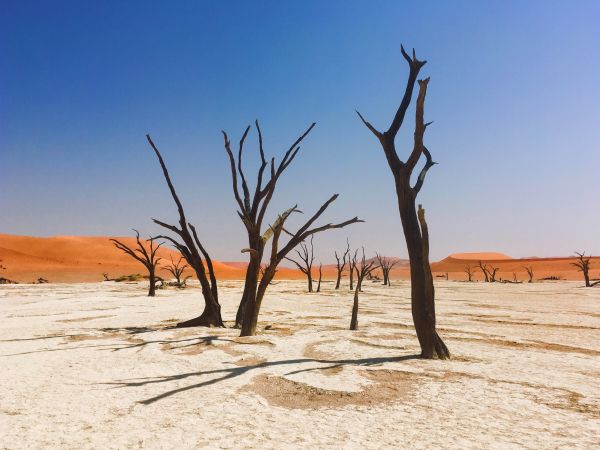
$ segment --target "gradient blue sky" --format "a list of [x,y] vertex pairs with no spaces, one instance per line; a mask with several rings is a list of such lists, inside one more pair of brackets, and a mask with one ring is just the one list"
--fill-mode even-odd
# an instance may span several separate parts
[[[418,56],[428,60],[422,74],[431,76],[425,119],[435,121],[425,139],[438,164],[433,168],[419,197],[428,212],[434,260],[456,251],[499,251],[515,256],[567,255],[578,249],[600,254],[600,1],[463,1],[413,2],[389,1],[102,1],[96,2],[7,0],[0,3],[0,232],[29,235],[126,235],[133,226],[146,233],[155,233],[150,216],[175,222],[176,212],[144,134],[150,132],[162,151],[184,204],[214,257],[226,260],[245,259],[238,253],[245,244],[243,227],[236,214],[220,129],[226,129],[234,141],[255,117],[261,121],[268,154],[278,156],[312,120],[318,124],[277,190],[271,215],[296,203],[305,211],[312,211],[333,192],[341,197],[324,217],[328,222],[358,215],[368,222],[315,238],[319,258],[327,262],[349,235],[352,243],[390,255],[406,256],[391,176],[378,143],[356,118],[356,107],[380,128],[387,127],[399,102],[408,72],[398,46],[416,47]],[[398,140],[402,155],[409,152],[413,121],[412,111]],[[256,162],[256,135],[252,133],[246,150],[249,173]]]

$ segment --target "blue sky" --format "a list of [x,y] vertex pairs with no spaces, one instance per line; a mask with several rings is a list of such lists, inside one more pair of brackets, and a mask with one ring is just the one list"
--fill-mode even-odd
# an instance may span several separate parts
[[[158,232],[150,217],[176,222],[176,212],[144,134],[150,133],[163,153],[188,212],[214,257],[227,260],[243,259],[239,252],[245,243],[242,225],[237,217],[220,129],[226,129],[234,142],[256,117],[261,121],[267,153],[278,157],[313,120],[318,124],[282,182],[272,205],[272,215],[296,203],[306,212],[312,211],[334,192],[341,196],[323,220],[340,220],[358,215],[368,222],[315,238],[319,258],[328,263],[349,235],[352,244],[391,255],[406,256],[392,180],[379,144],[358,120],[353,110],[358,109],[379,128],[387,128],[400,100],[408,71],[399,51],[400,43],[417,49],[417,56],[429,60],[422,73],[431,76],[425,119],[435,121],[425,139],[438,165],[431,170],[420,196],[429,216],[433,260],[458,251],[500,251],[515,256],[567,255],[578,249],[600,254],[599,168],[600,164],[600,3],[593,1],[455,1],[451,2],[351,1],[178,1],[172,2],[126,1],[15,1],[0,2],[0,232],[30,235],[125,235],[134,226],[146,234]],[[409,152],[413,121],[412,111],[397,141],[401,155]],[[249,173],[256,164],[256,134],[251,133],[246,151]]]

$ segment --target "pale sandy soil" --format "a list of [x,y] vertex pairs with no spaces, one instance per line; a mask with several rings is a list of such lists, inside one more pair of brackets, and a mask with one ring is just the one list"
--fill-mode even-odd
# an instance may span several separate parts
[[[600,288],[585,289],[571,282],[510,285],[450,282],[437,282],[439,328],[455,358],[451,361],[426,361],[413,358],[418,349],[410,320],[409,285],[404,281],[389,289],[367,283],[361,302],[358,332],[347,331],[352,298],[346,290],[335,292],[328,283],[323,293],[307,295],[302,282],[282,282],[273,286],[264,302],[260,337],[240,339],[236,329],[170,329],[175,320],[193,317],[200,309],[199,289],[160,291],[156,299],[145,298],[143,284],[18,285],[0,286],[0,448],[101,448],[380,448],[597,448],[600,444]],[[221,282],[221,297],[225,319],[232,319],[240,293],[240,282]]]

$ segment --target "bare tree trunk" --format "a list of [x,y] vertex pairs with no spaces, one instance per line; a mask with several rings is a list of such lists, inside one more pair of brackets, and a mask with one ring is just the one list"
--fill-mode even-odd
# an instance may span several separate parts
[[[420,225],[415,206],[417,196],[422,187],[428,171],[435,163],[429,151],[424,144],[424,136],[429,123],[424,123],[424,105],[429,78],[418,80],[419,88],[415,112],[414,145],[407,161],[402,161],[396,151],[395,139],[410,105],[413,91],[420,70],[427,61],[418,61],[414,49],[411,56],[401,47],[402,55],[409,64],[410,72],[403,97],[392,122],[388,129],[383,132],[379,131],[361,115],[357,112],[364,125],[376,136],[382,147],[394,178],[400,215],[409,256],[411,273],[411,298],[413,319],[423,358],[433,358],[435,354],[441,359],[449,358],[450,353],[435,329],[434,287],[428,257],[428,231],[423,212]],[[422,155],[427,158],[415,182],[411,187],[411,176]]]
[[[362,285],[364,278],[372,273],[377,267],[373,261],[367,262],[365,257],[364,246],[362,249],[362,257],[360,267],[356,264],[355,265],[356,275],[357,279],[356,288],[354,294],[352,313],[351,317],[350,330],[358,330],[358,314],[359,298],[359,294],[362,290]],[[354,258],[356,261],[356,253]]]
[[154,271],[151,271],[149,274],[149,291],[148,296],[153,297],[155,296],[156,281],[156,277]]
[[322,274],[322,265],[320,262],[319,267],[319,275],[317,288],[316,292],[320,292],[321,288]]
[[[262,256],[262,248],[260,255],[251,251],[250,261],[247,268],[245,285],[242,297],[242,303],[245,303],[243,310],[243,314],[241,328],[241,336],[251,336],[255,334],[258,313],[257,309],[258,309],[256,300],[258,281],[258,277],[260,273],[260,267]],[[266,273],[264,273],[261,279],[261,282],[265,277]],[[258,243],[257,246],[261,247]]]
[[358,314],[359,298],[360,282],[357,282],[357,285],[354,294],[352,313],[350,326],[350,330],[357,330],[358,328]]

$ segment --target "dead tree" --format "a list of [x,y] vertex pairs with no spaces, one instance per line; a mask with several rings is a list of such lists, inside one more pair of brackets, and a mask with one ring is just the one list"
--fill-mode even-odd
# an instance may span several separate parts
[[197,326],[220,327],[224,326],[221,315],[221,307],[218,300],[217,282],[211,258],[199,239],[196,229],[187,219],[181,202],[177,194],[161,154],[148,134],[147,139],[157,157],[172,197],[177,207],[179,218],[179,227],[154,219],[154,222],[178,236],[180,240],[164,235],[157,236],[156,238],[162,238],[171,242],[182,255],[194,271],[200,283],[204,301],[204,309],[200,316],[177,324],[177,327],[190,327]]
[[383,284],[387,286],[391,286],[391,278],[390,276],[392,268],[398,263],[398,261],[394,261],[385,257],[381,256],[380,254],[376,253],[376,258],[381,269],[383,278]]
[[486,270],[488,270],[488,274],[489,282],[496,282],[496,275],[499,269],[498,267],[490,267]]
[[533,266],[524,266],[524,270],[525,269],[527,273],[529,278],[528,282],[531,283],[533,282],[534,275],[534,271]]
[[181,264],[185,257],[181,256],[175,263],[171,255],[170,259],[171,263],[165,267],[168,272],[172,274],[176,281],[175,282],[177,287],[185,287],[186,280],[182,278],[184,271],[189,267],[186,263]]
[[478,263],[478,267],[481,271],[483,273],[485,282],[489,282],[489,278],[487,265],[483,264],[482,261],[479,261]]
[[341,261],[336,250],[335,252],[337,275],[335,288],[336,290],[340,288],[341,279],[343,274],[343,272],[347,262],[346,258],[350,259],[349,258],[350,248],[349,242],[347,239],[347,246],[345,251],[342,256]]
[[350,330],[358,330],[358,314],[359,298],[359,294],[362,290],[362,282],[370,273],[378,267],[375,264],[374,260],[367,262],[365,257],[364,246],[362,249],[362,256],[360,264],[355,267],[356,276],[357,280],[356,287],[354,293],[353,305],[350,326]]
[[[581,271],[584,277],[586,287],[591,287],[592,285],[590,282],[589,271],[591,259],[591,255],[586,257],[584,252],[580,253],[578,252],[574,252],[577,256],[577,261],[570,264],[574,266],[580,271]],[[593,285],[598,284],[597,282]]]
[[[337,193],[331,197],[294,234],[284,228],[286,221],[291,214],[299,211],[295,205],[278,216],[274,223],[263,232],[263,222],[280,177],[294,160],[300,149],[299,145],[314,127],[314,123],[289,147],[279,164],[275,164],[275,158],[270,159],[270,165],[265,158],[261,130],[257,120],[256,125],[261,163],[258,170],[256,186],[251,194],[242,166],[243,145],[251,127],[247,127],[239,143],[237,162],[231,149],[231,144],[227,134],[223,131],[225,149],[229,157],[234,197],[239,208],[238,214],[246,229],[248,237],[248,248],[241,250],[249,253],[249,262],[246,273],[245,284],[236,319],[236,324],[241,326],[241,336],[255,335],[257,322],[264,293],[275,274],[279,263],[298,245],[314,234],[327,230],[341,228],[361,221],[356,217],[340,223],[331,223],[311,228],[315,222],[337,198]],[[272,240],[268,264],[259,282],[258,276],[267,240]],[[283,231],[290,238],[280,249],[279,241]],[[270,177],[263,187],[263,174],[269,166]]]
[[[436,356],[441,359],[450,358],[450,353],[436,330],[435,297],[432,277],[428,276],[430,269],[429,261],[426,257],[424,231],[420,226],[416,208],[416,198],[423,185],[428,170],[435,164],[429,151],[424,144],[424,134],[429,123],[424,123],[424,105],[429,78],[418,81],[419,91],[416,103],[416,120],[414,134],[414,146],[407,160],[401,161],[396,150],[395,139],[411,102],[412,95],[420,70],[426,62],[417,60],[414,49],[411,58],[401,46],[401,51],[409,66],[409,76],[401,103],[389,128],[384,133],[377,130],[357,112],[363,123],[379,140],[394,178],[399,210],[410,262],[411,284],[411,306],[413,319],[423,358],[432,358]],[[411,186],[411,176],[422,154],[427,158],[414,184]]]
[[320,262],[318,271],[319,275],[318,281],[317,288],[316,292],[320,292],[321,288],[322,276],[322,262],[321,264]]
[[354,272],[357,266],[358,260],[358,249],[356,249],[353,256],[348,255],[349,273],[349,287],[351,291],[354,289]]
[[152,238],[145,241],[149,243],[149,250],[144,246],[140,240],[138,231],[134,229],[136,236],[136,240],[137,248],[133,249],[116,239],[110,239],[117,248],[138,261],[148,270],[149,276],[149,289],[148,296],[153,297],[155,296],[156,282],[156,271],[158,264],[162,258],[156,256],[157,251],[161,247],[162,243],[160,243],[157,246]]
[[312,294],[313,290],[312,268],[314,260],[314,255],[313,236],[311,236],[310,241],[310,252],[308,246],[305,242],[300,243],[300,250],[297,249],[295,250],[298,255],[300,262],[286,256],[285,259],[295,264],[301,272],[305,274],[307,278],[307,284],[308,292]]
[[465,265],[464,271],[467,275],[467,280],[468,282],[472,282],[473,271],[473,267],[471,265],[467,265],[466,267]]

